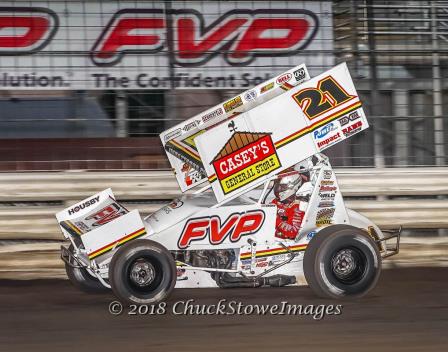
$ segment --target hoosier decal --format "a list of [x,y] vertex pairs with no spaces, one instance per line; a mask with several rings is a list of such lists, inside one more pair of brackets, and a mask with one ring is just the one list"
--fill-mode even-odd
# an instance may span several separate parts
[[217,177],[221,185],[224,194],[227,194],[238,189],[251,182],[281,167],[281,165],[271,138],[270,134],[263,133],[235,132],[227,143],[215,157],[212,162]]
[[274,82],[272,82],[268,84],[262,87],[261,86],[260,93],[261,94],[262,94],[272,89],[273,87],[274,89]]
[[330,225],[333,223],[333,217],[335,212],[335,208],[325,208],[318,210],[316,217],[316,226],[320,227]]
[[244,104],[243,103],[242,100],[240,96],[238,96],[224,103],[223,105],[225,112],[229,112]]

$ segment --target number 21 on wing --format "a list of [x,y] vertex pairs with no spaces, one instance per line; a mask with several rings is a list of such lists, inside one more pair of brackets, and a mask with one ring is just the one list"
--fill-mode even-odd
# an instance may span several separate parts
[[293,98],[298,104],[309,119],[311,120],[336,107],[356,97],[347,93],[332,76],[327,76],[318,82],[317,88],[306,88],[293,95]]

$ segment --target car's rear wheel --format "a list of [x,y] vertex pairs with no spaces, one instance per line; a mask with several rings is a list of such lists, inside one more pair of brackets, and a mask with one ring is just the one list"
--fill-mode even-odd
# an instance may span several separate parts
[[[103,293],[109,291],[109,289],[102,285],[100,281],[96,278],[89,274],[87,270],[83,268],[74,267],[66,263],[65,264],[65,268],[67,276],[72,284],[81,291],[89,293]],[[74,251],[73,245],[69,245],[71,246],[68,249],[72,254]]]
[[303,263],[305,277],[310,287],[318,296],[330,298],[361,297],[375,287],[381,272],[381,257],[377,245],[366,232],[356,227],[345,225],[334,225],[324,229],[312,238],[306,250]]
[[124,302],[140,304],[154,304],[165,300],[170,294],[174,288],[177,276],[175,262],[171,254],[165,247],[151,240],[135,240],[120,248],[114,255],[109,266],[109,278],[112,289],[117,298]]

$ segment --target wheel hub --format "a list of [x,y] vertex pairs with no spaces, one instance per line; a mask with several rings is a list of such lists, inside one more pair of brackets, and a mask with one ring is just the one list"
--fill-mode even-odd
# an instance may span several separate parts
[[147,286],[153,282],[155,277],[155,270],[153,265],[148,261],[144,259],[139,259],[134,262],[131,268],[130,275],[132,281],[140,287]]
[[353,250],[348,249],[344,249],[336,253],[332,260],[332,264],[333,270],[336,276],[340,278],[345,278],[350,275],[356,270],[357,264]]

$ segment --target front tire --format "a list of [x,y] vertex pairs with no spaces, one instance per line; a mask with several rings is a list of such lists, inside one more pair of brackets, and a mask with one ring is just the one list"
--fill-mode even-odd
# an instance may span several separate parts
[[155,304],[164,300],[169,296],[174,288],[177,279],[176,270],[176,265],[172,255],[165,247],[153,241],[140,239],[133,241],[119,249],[114,255],[109,266],[109,278],[112,289],[117,298],[123,302],[138,304]]
[[310,287],[318,296],[328,298],[360,297],[366,294],[377,285],[381,270],[381,257],[377,245],[366,232],[356,227],[345,225],[333,225],[322,230],[312,238],[305,252],[303,265],[305,277]]

